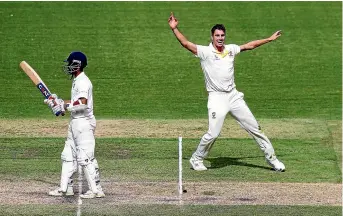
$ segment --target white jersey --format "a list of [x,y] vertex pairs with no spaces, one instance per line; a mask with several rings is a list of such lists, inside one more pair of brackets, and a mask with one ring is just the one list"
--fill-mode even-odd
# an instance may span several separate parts
[[200,58],[201,66],[204,74],[205,80],[206,88],[208,92],[228,92],[235,88],[234,75],[234,59],[236,54],[240,53],[240,46],[233,44],[225,45],[225,49],[222,53],[218,52],[213,46],[211,42],[209,46],[205,46],[197,45],[197,53],[196,57]]
[[74,78],[72,85],[71,94],[71,102],[72,104],[80,98],[86,98],[87,100],[87,108],[84,112],[80,113],[72,112],[71,115],[72,118],[84,118],[84,117],[88,118],[92,118],[94,117],[93,112],[93,91],[92,93],[93,88],[92,83],[84,72],[83,72],[78,75],[78,76]]

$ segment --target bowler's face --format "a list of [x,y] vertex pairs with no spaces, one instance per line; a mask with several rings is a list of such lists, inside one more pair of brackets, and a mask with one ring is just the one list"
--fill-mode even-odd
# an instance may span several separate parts
[[216,29],[213,34],[212,37],[212,43],[213,43],[215,47],[222,47],[224,46],[225,38],[225,34],[223,30],[220,30]]

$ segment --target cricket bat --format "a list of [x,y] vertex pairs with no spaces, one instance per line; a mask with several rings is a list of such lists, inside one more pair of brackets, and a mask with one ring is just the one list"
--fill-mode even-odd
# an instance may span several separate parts
[[[44,97],[48,100],[51,95],[51,93],[45,84],[37,73],[27,62],[23,61],[20,64],[21,69],[25,72],[32,81],[37,87]],[[61,114],[63,116],[64,116],[64,112],[59,112],[55,115],[58,116]]]

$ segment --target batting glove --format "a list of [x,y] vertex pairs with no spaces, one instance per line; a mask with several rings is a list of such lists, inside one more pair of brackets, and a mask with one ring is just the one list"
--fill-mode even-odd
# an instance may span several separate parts
[[54,115],[58,116],[61,112],[62,114],[62,110],[60,105],[55,105],[57,106],[52,107],[52,112],[53,110]]
[[54,100],[52,99],[45,99],[44,102],[46,104],[51,108],[55,106]]
[[57,94],[54,94],[54,93],[50,95],[49,98],[50,100],[50,98],[53,99],[58,99],[58,98]]
[[65,104],[63,99],[58,98],[56,99],[55,100],[56,106],[60,106],[62,112],[65,112],[64,104]]
[[51,108],[55,106],[56,105],[55,100],[59,99],[58,98],[57,94],[51,94],[48,99],[45,99],[44,102],[46,104]]

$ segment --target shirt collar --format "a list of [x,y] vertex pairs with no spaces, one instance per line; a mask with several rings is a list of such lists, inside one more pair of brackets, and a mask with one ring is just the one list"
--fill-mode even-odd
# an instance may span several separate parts
[[213,53],[214,53],[222,57],[223,58],[229,53],[227,49],[226,51],[226,48],[224,44],[224,48],[223,52],[220,52],[213,46],[212,41],[209,45]]
[[85,73],[83,72],[81,72],[78,76],[74,78],[74,81],[76,81],[76,80],[81,78],[81,77],[85,76]]
[[214,47],[212,42],[210,42],[209,47],[211,48],[212,52],[219,54],[225,53],[226,48],[224,44],[224,48],[223,52],[220,52]]

